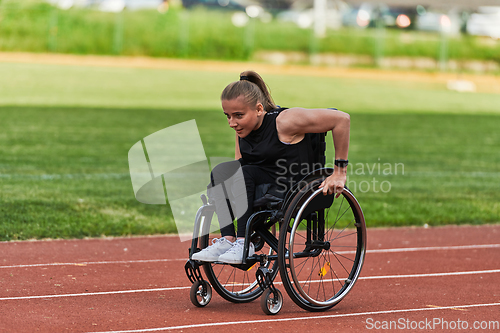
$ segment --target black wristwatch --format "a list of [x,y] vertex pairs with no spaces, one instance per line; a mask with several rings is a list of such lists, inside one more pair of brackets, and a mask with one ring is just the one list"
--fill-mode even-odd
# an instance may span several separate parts
[[334,165],[340,167],[347,167],[348,165],[348,160],[341,159],[337,159],[334,161]]

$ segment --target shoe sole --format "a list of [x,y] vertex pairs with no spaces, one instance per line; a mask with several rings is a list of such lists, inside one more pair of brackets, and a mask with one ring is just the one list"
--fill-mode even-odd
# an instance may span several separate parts
[[210,259],[197,259],[192,256],[192,260],[195,260],[205,262],[215,262],[219,259],[218,258]]
[[225,264],[242,264],[242,261],[231,261],[227,260],[225,261],[221,261],[219,258],[218,262]]
[[[218,262],[230,264],[242,264],[242,260],[237,261],[235,260],[230,260],[230,259],[222,261],[221,261],[219,256]],[[249,254],[249,257],[253,256],[255,254]]]

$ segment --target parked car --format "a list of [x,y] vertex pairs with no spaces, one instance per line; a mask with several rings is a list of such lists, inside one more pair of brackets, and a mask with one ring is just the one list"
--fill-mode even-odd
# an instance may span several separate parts
[[[283,22],[292,22],[303,28],[307,28],[313,25],[315,19],[314,4],[314,0],[301,0],[294,2],[289,10],[283,11],[276,15],[277,19]],[[342,17],[345,12],[349,10],[349,6],[345,2],[338,0],[327,0],[326,2],[325,23],[326,27],[332,29],[339,29],[342,25]]]
[[500,7],[488,6],[480,7],[479,6],[478,13],[472,13],[467,23],[466,28],[467,33],[472,34],[470,35],[486,36],[498,39],[500,39]]
[[379,23],[386,27],[407,28],[412,28],[416,12],[412,8],[406,7],[390,7],[382,3],[364,3],[359,6],[351,8],[351,10],[345,13],[342,20],[344,26],[350,26],[362,28],[375,27]]
[[432,9],[424,9],[419,12],[416,18],[416,22],[415,27],[419,30],[426,31],[445,32],[454,35],[459,34],[464,24],[461,13],[457,9],[453,9],[447,12],[443,11],[439,11]]

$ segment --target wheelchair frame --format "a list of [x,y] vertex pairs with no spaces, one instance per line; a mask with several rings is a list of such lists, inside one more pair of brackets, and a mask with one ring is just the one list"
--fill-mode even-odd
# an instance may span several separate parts
[[[196,215],[192,241],[188,260],[185,266],[186,275],[193,284],[190,293],[190,299],[195,306],[204,307],[210,302],[212,295],[212,285],[218,294],[229,301],[239,303],[252,301],[264,294],[261,300],[261,308],[266,314],[273,315],[278,313],[282,307],[283,297],[273,283],[279,270],[282,282],[287,293],[296,304],[309,311],[324,311],[338,304],[351,290],[360,274],[364,260],[366,248],[366,227],[363,212],[352,192],[346,186],[338,200],[332,195],[324,196],[318,187],[325,178],[334,171],[330,168],[321,168],[311,172],[288,191],[284,199],[270,202],[254,211],[247,222],[243,262],[237,265],[230,264],[202,262],[190,259],[193,254],[209,245],[210,233],[215,206],[203,194],[201,198],[203,203]],[[320,133],[312,136],[312,144],[316,162],[324,166],[326,146],[325,139],[326,133]],[[333,223],[329,213],[334,204],[340,205]],[[255,254],[249,258],[248,253],[250,241],[254,242]],[[251,282],[248,272],[259,266],[255,273],[255,280]],[[204,268],[208,281],[203,279],[200,268]],[[243,282],[236,282],[238,275],[243,275]],[[279,238],[276,237],[276,225],[279,225]]]

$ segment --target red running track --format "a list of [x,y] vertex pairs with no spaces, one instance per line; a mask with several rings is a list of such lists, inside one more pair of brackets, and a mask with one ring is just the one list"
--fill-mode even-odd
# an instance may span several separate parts
[[190,282],[185,275],[183,267],[188,255],[189,243],[181,243],[176,236],[164,236],[71,240],[8,242],[0,242],[0,332],[152,332],[165,331],[204,332],[263,331],[268,329],[277,332],[327,331],[331,332],[388,331],[404,331],[412,328],[421,331],[453,331],[461,329],[484,331],[500,331],[500,225],[456,227],[369,229],[367,253],[361,277],[349,295],[333,309],[318,313],[304,311],[292,302],[281,285],[277,286],[285,296],[283,310],[276,316],[265,316],[258,301],[245,304],[231,304],[215,293],[209,305],[204,308],[194,308],[189,299]]

